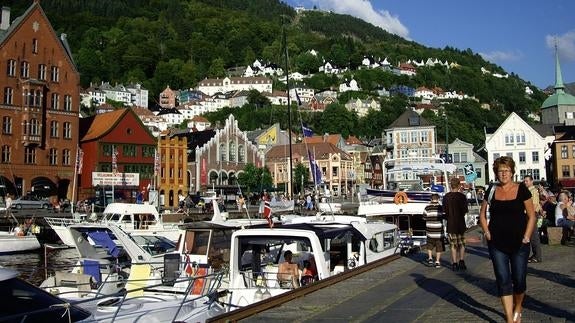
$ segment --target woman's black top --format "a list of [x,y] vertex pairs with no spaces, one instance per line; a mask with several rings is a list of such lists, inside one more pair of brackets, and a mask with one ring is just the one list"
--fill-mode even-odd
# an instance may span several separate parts
[[[532,197],[531,193],[524,183],[520,183],[518,189],[516,198],[512,200],[497,200],[494,194],[489,207],[490,217],[489,228],[491,239],[489,243],[494,247],[503,252],[511,254],[519,250],[521,246],[528,220],[525,210],[525,206],[524,202]],[[486,192],[485,196],[489,196],[489,190],[495,189],[495,185]]]

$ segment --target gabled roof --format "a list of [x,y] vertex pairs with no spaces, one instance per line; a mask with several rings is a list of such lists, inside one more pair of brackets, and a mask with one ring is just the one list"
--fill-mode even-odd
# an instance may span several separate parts
[[0,30],[0,47],[4,46],[4,42],[11,37],[13,33],[20,29],[20,25],[25,21],[28,16],[32,14],[37,9],[43,17],[47,22],[48,28],[50,33],[58,40],[57,42],[62,46],[62,50],[67,54],[64,56],[68,59],[70,64],[75,72],[78,72],[77,68],[73,59],[71,50],[68,43],[66,38],[66,34],[62,34],[59,38],[53,27],[41,6],[39,1],[34,1],[23,14],[12,21],[9,26],[7,30]]
[[125,108],[126,109],[120,109],[110,112],[99,114],[92,117],[80,119],[80,129],[85,129],[86,131],[84,134],[80,133],[80,141],[84,142],[94,140],[102,137],[113,129],[119,122],[130,110]]
[[422,117],[416,112],[408,108],[404,113],[400,115],[397,119],[388,126],[387,129],[398,128],[416,127],[427,126],[435,126],[430,122]]
[[325,142],[330,143],[337,146],[338,144],[342,138],[341,134],[326,134],[324,135],[317,135],[310,137],[305,137],[303,141],[309,144],[312,144]]

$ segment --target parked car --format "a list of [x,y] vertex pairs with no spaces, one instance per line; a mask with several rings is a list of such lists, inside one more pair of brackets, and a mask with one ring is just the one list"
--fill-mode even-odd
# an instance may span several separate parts
[[43,200],[31,195],[24,195],[26,196],[22,196],[19,198],[14,200],[12,204],[12,208],[17,209],[48,209],[52,207],[52,206],[48,200]]

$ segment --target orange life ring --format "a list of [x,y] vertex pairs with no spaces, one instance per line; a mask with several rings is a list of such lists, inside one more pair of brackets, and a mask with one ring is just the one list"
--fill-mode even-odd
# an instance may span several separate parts
[[403,191],[400,191],[395,194],[393,201],[396,204],[407,204],[408,202],[408,198],[407,194]]
[[[206,278],[205,277],[199,278],[196,277],[191,290],[190,294],[195,295],[201,295],[204,290],[204,286],[206,282]],[[194,276],[205,276],[209,273],[207,268],[199,267],[194,274]]]

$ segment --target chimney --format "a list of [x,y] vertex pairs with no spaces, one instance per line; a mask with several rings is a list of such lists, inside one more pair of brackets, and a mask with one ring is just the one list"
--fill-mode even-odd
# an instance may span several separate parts
[[10,8],[6,6],[2,7],[1,21],[0,24],[0,30],[6,30],[9,28],[10,24]]
[[67,38],[67,34],[66,33],[62,33],[60,36],[61,41],[66,41]]

